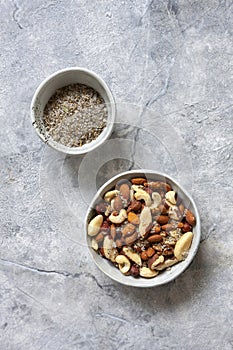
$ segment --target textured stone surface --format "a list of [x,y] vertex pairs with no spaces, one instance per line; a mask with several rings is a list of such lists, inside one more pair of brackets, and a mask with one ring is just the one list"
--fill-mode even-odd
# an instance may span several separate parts
[[[0,7],[0,78],[0,116],[1,120],[0,139],[0,224],[0,349],[9,350],[135,349],[233,349],[232,325],[233,321],[232,286],[232,219],[233,215],[232,156],[233,106],[232,102],[233,2],[228,0],[103,1],[66,0],[60,1],[0,0]],[[133,289],[119,285],[101,273],[93,263],[85,245],[83,222],[88,203],[95,191],[104,181],[120,171],[140,167],[145,167],[166,172],[174,176],[192,193],[201,214],[202,226],[202,241],[197,256],[188,270],[174,282],[158,288],[145,290]],[[44,146],[36,135],[30,124],[29,107],[33,93],[40,82],[52,72],[67,66],[85,66],[97,72],[107,81],[115,96],[118,109],[117,123],[112,137],[98,152],[81,158],[64,156]]]

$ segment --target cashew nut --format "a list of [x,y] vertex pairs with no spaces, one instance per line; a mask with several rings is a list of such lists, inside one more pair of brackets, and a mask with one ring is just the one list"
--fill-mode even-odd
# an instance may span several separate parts
[[142,238],[145,234],[148,227],[152,222],[152,217],[150,208],[145,206],[141,212],[140,217],[139,232]]
[[157,207],[161,204],[162,200],[161,195],[157,192],[153,192],[152,194],[152,198],[153,202],[150,207],[150,209],[154,209],[159,208]]
[[148,193],[138,186],[137,185],[133,185],[132,188],[136,191],[135,195],[134,193],[135,199],[140,200],[144,200],[147,207],[151,206],[152,202],[151,198],[149,194],[150,193]]
[[189,249],[190,248],[193,236],[193,234],[190,230],[190,232],[187,232],[182,235],[177,242],[174,249],[174,255],[179,261],[183,260],[187,257]]
[[127,213],[125,209],[121,209],[118,215],[116,216],[115,217],[112,213],[109,217],[109,220],[113,223],[118,224],[122,223],[127,217]]
[[176,203],[176,197],[175,199],[176,195],[176,192],[174,191],[170,191],[166,193],[165,196],[166,201],[169,206],[177,204]]
[[118,255],[116,258],[116,263],[118,263],[120,271],[124,274],[128,272],[130,270],[131,264],[129,260],[126,256],[122,255]]
[[141,258],[139,254],[130,250],[129,248],[125,247],[124,246],[123,251],[124,253],[127,257],[138,265],[141,266],[142,264]]
[[145,267],[141,267],[140,270],[140,276],[143,277],[148,278],[152,278],[158,275],[158,271],[152,270],[149,268]]
[[108,202],[109,202],[116,196],[120,193],[118,190],[113,190],[108,192],[107,192],[104,197],[104,200]]
[[111,262],[115,262],[116,257],[118,253],[116,248],[113,247],[113,240],[111,239],[107,236],[105,236],[103,243],[103,248],[104,254],[107,259],[113,261]]
[[112,210],[111,205],[109,205],[106,207],[105,214],[104,212],[105,216],[109,216],[111,214]]
[[136,192],[142,189],[143,191],[144,187],[145,186],[139,185],[133,185],[132,184],[131,189]]
[[159,271],[164,270],[164,269],[172,266],[177,263],[178,263],[178,260],[176,259],[168,259],[163,262],[163,263],[156,266],[155,269]]
[[94,236],[98,234],[96,233],[98,233],[103,222],[103,216],[100,214],[98,215],[92,219],[88,225],[88,235],[90,236]]
[[96,240],[94,239],[93,238],[91,242],[91,246],[96,252],[98,249],[98,244]]

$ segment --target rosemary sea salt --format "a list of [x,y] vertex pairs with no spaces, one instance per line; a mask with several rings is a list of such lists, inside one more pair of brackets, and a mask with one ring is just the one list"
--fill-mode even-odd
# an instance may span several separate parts
[[104,101],[97,91],[92,88],[82,84],[72,84],[58,89],[55,93],[49,100],[44,109],[43,122],[47,136],[52,138],[55,141],[69,147],[80,147],[85,144],[89,143],[98,137],[106,126],[107,122],[107,109]]

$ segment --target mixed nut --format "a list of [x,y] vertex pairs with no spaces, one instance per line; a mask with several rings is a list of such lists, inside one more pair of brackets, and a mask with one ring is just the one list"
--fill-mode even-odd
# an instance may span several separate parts
[[123,179],[117,182],[115,188],[105,194],[103,199],[95,206],[95,215],[88,224],[87,232],[91,239],[91,247],[102,256],[110,261],[125,275],[140,276],[146,278],[151,278],[156,276],[163,270],[185,259],[187,255],[192,242],[193,234],[192,230],[196,223],[195,215],[185,207],[182,200],[169,184],[161,181],[154,181],[140,177],[129,180]]

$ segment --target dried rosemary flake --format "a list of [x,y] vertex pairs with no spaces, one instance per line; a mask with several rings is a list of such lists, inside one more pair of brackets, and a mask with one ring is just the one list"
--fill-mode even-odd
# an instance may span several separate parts
[[107,122],[107,109],[104,101],[97,91],[83,84],[72,84],[58,89],[45,106],[44,113],[42,120],[46,131],[46,136],[51,138],[55,141],[69,147],[80,147],[96,139],[101,133],[106,126]]

